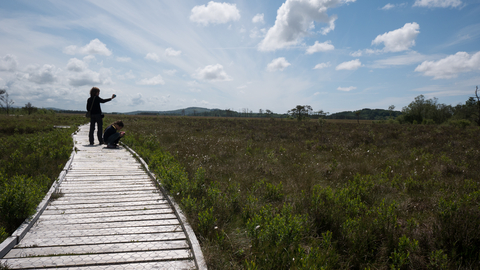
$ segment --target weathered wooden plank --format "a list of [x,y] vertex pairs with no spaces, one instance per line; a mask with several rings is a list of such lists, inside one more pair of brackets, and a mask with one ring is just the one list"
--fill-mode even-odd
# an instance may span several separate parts
[[148,204],[132,206],[106,207],[108,208],[81,208],[81,209],[74,207],[66,208],[61,205],[55,206],[49,206],[46,210],[44,214],[47,215],[61,214],[84,213],[104,213],[122,211],[148,210],[159,209],[163,209],[167,208],[169,209],[172,207],[166,202],[159,204],[161,203],[155,204]]
[[[66,230],[71,230],[94,229],[116,228],[129,227],[134,227],[155,226],[176,225],[180,224],[179,219],[169,219],[165,220],[158,221],[160,220],[129,221],[102,223],[68,224],[61,225]],[[59,225],[43,224],[35,224],[34,229],[37,230],[54,230],[59,228]]]
[[129,263],[148,262],[163,261],[165,262],[179,260],[191,260],[192,258],[189,249],[178,249],[174,250],[150,251],[136,252],[114,253],[81,255],[64,256],[48,257],[33,257],[9,259],[8,264],[10,269],[30,269],[50,267],[90,266],[101,265],[116,264],[121,261],[124,264]]
[[159,215],[139,215],[133,216],[111,217],[99,217],[77,220],[79,219],[70,219],[61,215],[56,219],[52,220],[50,219],[46,219],[41,216],[38,220],[38,224],[57,225],[79,224],[90,223],[106,223],[115,222],[136,221],[153,220],[157,220],[161,223],[161,220],[170,219],[176,219],[176,216],[173,214],[163,214]]
[[56,237],[58,238],[73,237],[98,236],[116,235],[139,234],[157,233],[176,232],[181,232],[183,228],[179,225],[166,225],[164,226],[155,226],[133,227],[108,228],[100,229],[89,229],[89,228],[73,230],[62,230],[62,228],[53,228],[47,231],[45,230],[36,230],[31,232],[27,237],[41,239],[48,239]]
[[17,246],[18,248],[35,247],[61,246],[84,245],[89,245],[111,243],[147,242],[157,241],[180,240],[186,239],[184,232],[169,232],[167,233],[137,234],[121,235],[109,235],[77,237],[66,237],[50,239],[30,237],[25,237]]
[[42,220],[47,220],[78,219],[87,220],[95,218],[104,217],[102,218],[119,217],[138,216],[142,215],[153,216],[157,216],[165,214],[172,214],[174,210],[167,208],[165,209],[145,210],[129,211],[113,212],[91,213],[76,213],[56,215],[50,215],[47,213],[42,214]]
[[133,206],[162,204],[165,203],[165,200],[161,198],[157,199],[159,200],[153,201],[133,201],[129,202],[109,203],[104,203],[100,204],[96,203],[82,204],[67,204],[60,202],[55,201],[50,203],[50,206],[57,206],[60,208],[69,209],[76,208],[80,209],[93,208],[101,208],[120,207],[124,207]]
[[175,240],[171,241],[143,242],[116,243],[108,244],[88,245],[66,246],[38,247],[28,248],[17,248],[4,257],[5,259],[39,256],[53,256],[73,254],[86,254],[109,253],[129,252],[150,251],[156,251],[172,249],[185,249],[189,248],[188,244],[186,240]]

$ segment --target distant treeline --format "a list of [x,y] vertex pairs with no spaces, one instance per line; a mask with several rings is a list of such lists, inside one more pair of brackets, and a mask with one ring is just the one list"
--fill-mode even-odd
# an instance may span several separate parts
[[[353,111],[345,111],[331,114],[327,113],[322,110],[315,112],[310,105],[300,105],[284,114],[273,113],[273,111],[260,109],[257,113],[248,109],[244,109],[240,112],[229,109],[211,109],[196,107],[191,107],[183,109],[168,111],[137,111],[126,113],[110,113],[112,114],[143,115],[193,116],[206,117],[237,117],[260,118],[285,118],[302,120],[303,119],[339,119],[388,121],[392,123],[407,124],[440,124],[450,121],[467,121],[463,125],[474,123],[480,125],[480,98],[476,89],[475,93],[475,97],[470,97],[465,103],[454,106],[438,103],[438,98],[427,99],[422,95],[418,96],[407,106],[403,107],[401,111],[394,111],[394,105],[390,106],[388,110],[382,109],[373,109],[365,108],[361,110]],[[4,92],[0,97],[4,98],[0,104],[3,110],[0,113],[13,114],[46,114],[58,112],[63,113],[82,114],[86,111],[73,110],[49,109],[37,108],[29,103],[22,108],[10,106],[14,101],[4,102],[5,98],[8,93]]]

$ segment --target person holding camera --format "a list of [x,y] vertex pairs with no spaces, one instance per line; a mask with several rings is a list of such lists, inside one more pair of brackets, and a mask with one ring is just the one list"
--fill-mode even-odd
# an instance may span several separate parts
[[107,148],[117,148],[117,145],[121,137],[122,138],[125,134],[125,132],[121,131],[120,131],[124,126],[123,121],[119,120],[113,123],[105,129],[103,137],[104,142],[107,144]]
[[86,107],[90,114],[90,122],[89,139],[90,145],[94,145],[94,138],[95,124],[97,124],[97,137],[100,145],[104,143],[102,138],[103,120],[104,115],[103,114],[100,105],[102,103],[108,102],[115,98],[116,96],[114,93],[111,98],[103,99],[99,97],[100,89],[96,87],[92,87],[90,91],[90,98],[88,98]]

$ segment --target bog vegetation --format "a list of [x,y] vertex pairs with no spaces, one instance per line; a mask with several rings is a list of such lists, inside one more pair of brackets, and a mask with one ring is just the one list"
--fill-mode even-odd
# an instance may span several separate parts
[[[42,199],[63,168],[71,153],[73,143],[71,135],[78,125],[85,122],[85,118],[78,116],[68,116],[56,114],[47,111],[46,114],[35,114],[22,116],[0,115],[0,241],[2,241],[10,234],[28,217],[35,212],[35,208]],[[71,128],[55,128],[54,125],[67,125]]]
[[200,118],[132,117],[124,120],[129,135],[125,139],[148,163],[187,214],[190,222],[201,242],[210,269],[441,269],[478,268],[480,249],[480,185],[478,161],[480,157],[479,128],[475,126],[401,125],[337,122],[320,120],[310,121]]
[[[329,120],[260,119],[142,116],[115,116],[105,118],[105,124],[122,118],[127,136],[121,140],[141,155],[169,192],[181,206],[201,243],[209,269],[480,269],[480,170],[478,162],[480,155],[479,127],[465,118],[451,119],[440,126],[435,122],[413,119],[411,124],[399,125],[399,118],[386,121]],[[0,126],[1,163],[0,220],[4,237],[29,215],[48,188],[58,175],[71,151],[71,135],[77,124],[86,122],[82,116],[67,117],[58,115],[2,116]],[[54,129],[53,125],[68,124],[72,129]],[[429,104],[420,98],[412,103]],[[420,114],[429,117],[425,110]]]

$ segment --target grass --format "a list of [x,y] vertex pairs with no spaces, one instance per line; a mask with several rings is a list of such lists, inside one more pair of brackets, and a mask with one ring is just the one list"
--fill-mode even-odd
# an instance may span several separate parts
[[404,269],[437,269],[478,268],[480,243],[479,175],[479,127],[456,128],[451,126],[425,125],[397,125],[324,121],[310,121],[302,122],[283,120],[162,117],[129,117],[123,119],[128,134],[124,141],[143,157],[184,209],[192,226],[200,239],[208,265],[210,269]]

